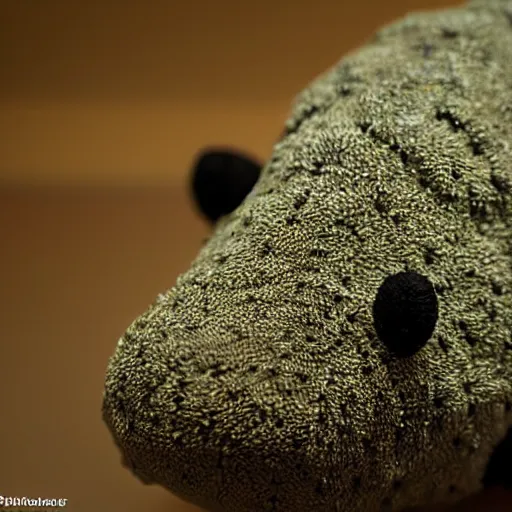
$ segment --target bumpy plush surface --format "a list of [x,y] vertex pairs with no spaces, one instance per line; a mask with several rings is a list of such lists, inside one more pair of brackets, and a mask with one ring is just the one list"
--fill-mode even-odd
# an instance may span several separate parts
[[[161,484],[182,497],[212,511],[245,512],[273,511],[324,512],[395,510],[440,501],[454,501],[480,488],[488,461],[512,424],[512,262],[511,258],[512,100],[512,1],[479,1],[458,9],[412,15],[380,31],[368,45],[343,60],[300,94],[282,137],[253,191],[238,209],[222,219],[188,271],[126,330],[107,368],[103,415],[128,465],[143,481]],[[395,355],[376,333],[373,305],[384,280],[401,272],[424,276],[433,285],[438,306],[434,332],[411,356]]]

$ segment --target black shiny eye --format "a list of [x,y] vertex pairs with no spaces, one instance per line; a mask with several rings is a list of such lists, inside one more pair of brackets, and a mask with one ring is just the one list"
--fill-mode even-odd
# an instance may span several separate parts
[[197,159],[193,167],[191,185],[193,197],[202,214],[212,222],[216,221],[222,216],[232,212],[240,205],[258,180],[262,166],[254,160],[234,151],[209,149],[202,152]]
[[374,324],[379,338],[388,348],[392,352],[401,357],[408,357],[419,351],[427,342],[433,334],[438,317],[438,303],[436,294],[433,286],[429,279],[413,271],[406,271],[385,278],[378,291],[373,306],[373,312]]

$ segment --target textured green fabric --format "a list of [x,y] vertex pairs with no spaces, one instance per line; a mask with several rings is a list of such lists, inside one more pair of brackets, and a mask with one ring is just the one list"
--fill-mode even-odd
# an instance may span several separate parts
[[[348,56],[299,95],[287,124],[287,133],[276,145],[257,185],[239,208],[222,220],[187,272],[129,327],[117,346],[107,370],[103,415],[128,465],[143,481],[161,484],[182,497],[213,511],[256,512],[265,510],[323,512],[395,510],[442,500],[454,501],[478,489],[490,454],[512,424],[512,261],[511,257],[512,91],[512,1],[476,1],[461,9],[414,14],[381,30],[365,47]],[[394,358],[375,334],[371,308],[380,284],[389,275],[408,269],[427,276],[436,287],[440,315],[433,335],[424,348],[410,358]]]

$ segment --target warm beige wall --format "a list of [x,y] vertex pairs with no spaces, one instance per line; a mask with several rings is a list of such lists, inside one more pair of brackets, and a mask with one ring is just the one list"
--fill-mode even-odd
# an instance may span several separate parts
[[460,3],[455,0],[336,1],[332,0],[240,2],[233,0],[182,2],[167,1],[93,2],[3,0],[0,5],[0,183],[138,184],[163,183],[183,178],[196,150],[206,144],[234,144],[266,159],[281,128],[293,96],[314,77],[336,62],[341,55],[365,41],[378,26],[410,11]]

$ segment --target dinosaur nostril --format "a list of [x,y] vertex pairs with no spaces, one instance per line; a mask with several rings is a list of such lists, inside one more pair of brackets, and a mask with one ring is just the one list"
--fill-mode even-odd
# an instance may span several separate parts
[[390,351],[401,357],[408,357],[419,351],[427,342],[433,334],[438,317],[438,303],[436,294],[433,286],[429,279],[415,272],[409,271],[389,276],[382,283],[377,293],[373,306],[373,318],[378,337],[388,347]]

